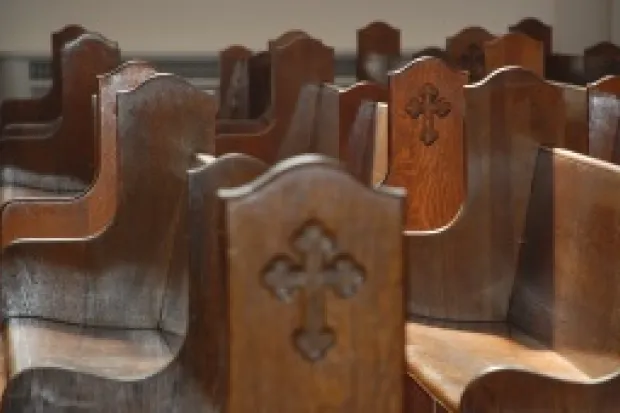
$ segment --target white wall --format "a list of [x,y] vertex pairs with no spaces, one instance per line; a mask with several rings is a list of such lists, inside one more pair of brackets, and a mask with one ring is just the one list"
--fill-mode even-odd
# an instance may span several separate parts
[[[504,33],[508,25],[526,16],[534,16],[564,30],[555,35],[563,49],[569,50],[573,41],[598,39],[604,34],[599,19],[604,13],[598,5],[609,0],[261,0],[0,0],[0,53],[45,54],[49,53],[49,33],[68,23],[80,23],[117,41],[126,53],[180,55],[213,52],[232,43],[241,43],[256,49],[265,47],[266,41],[291,28],[300,28],[320,38],[340,51],[353,51],[355,47],[355,30],[373,20],[380,19],[388,21],[402,30],[404,48],[411,49],[434,45],[443,45],[446,37],[469,25],[480,25],[496,33]],[[579,35],[573,33],[574,26],[562,24],[562,19],[569,21],[586,15]],[[560,3],[571,9],[576,4],[581,4],[577,13],[558,11]]]

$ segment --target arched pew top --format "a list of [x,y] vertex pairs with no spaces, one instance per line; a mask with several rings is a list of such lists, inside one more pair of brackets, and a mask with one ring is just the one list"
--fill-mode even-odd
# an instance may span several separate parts
[[385,22],[381,21],[374,21],[364,27],[357,30],[357,45],[356,74],[357,80],[367,80],[382,81],[386,73],[393,65],[394,61],[400,59],[401,53],[401,31]]
[[313,38],[308,33],[302,30],[290,30],[283,33],[275,39],[268,41],[268,50],[272,50],[279,47],[285,47],[293,41],[297,39],[304,38]]
[[[303,155],[283,161],[255,180],[241,187],[219,190],[224,208],[228,276],[224,277],[226,293],[219,296],[220,308],[226,309],[225,354],[212,354],[212,360],[222,360],[229,365],[228,382],[235,393],[223,392],[231,411],[244,411],[257,404],[270,411],[293,411],[301,405],[317,411],[321,408],[361,412],[402,412],[403,365],[402,360],[403,337],[401,259],[402,191],[395,189],[372,190],[358,182],[333,160],[314,155]],[[287,288],[287,276],[313,277],[328,272],[338,281],[318,287],[317,294],[325,294],[324,306],[308,308],[307,323],[299,324],[298,306],[295,302],[301,297],[294,287]],[[299,377],[308,377],[310,373],[318,383],[335,376],[342,378],[334,382],[337,399],[317,387],[303,388],[297,385]],[[270,389],[279,389],[287,397],[273,398],[270,391],[257,391],[254,382],[259,378]],[[251,363],[257,354],[264,354],[278,363]],[[270,235],[259,242],[247,236],[247,231]],[[302,263],[310,261],[320,264],[319,270],[313,270]],[[317,330],[316,323],[329,319],[329,324]],[[313,340],[316,331],[322,331],[320,340]],[[260,328],[269,319],[269,329]],[[378,236],[383,242],[375,243]],[[244,260],[235,259],[243,254]]]
[[485,66],[484,43],[495,38],[495,36],[485,29],[477,26],[472,26],[463,29],[455,35],[451,36],[446,39],[446,51],[452,60],[457,65],[462,69],[469,72],[471,81],[477,81],[483,78],[485,74]]
[[552,28],[551,26],[536,18],[530,17],[521,20],[515,24],[509,26],[509,32],[518,32],[526,35],[543,43],[545,56],[549,56],[552,52],[553,47]]
[[544,54],[543,45],[540,41],[520,32],[511,32],[495,38],[486,42],[483,46],[486,72],[488,73],[498,68],[509,66],[520,66],[532,71],[542,78],[544,75],[545,59]]

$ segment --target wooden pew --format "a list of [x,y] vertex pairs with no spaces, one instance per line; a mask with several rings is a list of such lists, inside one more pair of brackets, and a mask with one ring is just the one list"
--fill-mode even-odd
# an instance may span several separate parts
[[515,24],[508,27],[509,33],[522,33],[542,43],[545,57],[550,56],[553,51],[553,35],[551,26],[535,18],[524,18]]
[[133,88],[156,74],[155,70],[143,61],[129,61],[107,74],[98,76],[99,92],[96,101],[97,123],[95,135],[97,139],[97,151],[99,158],[97,165],[98,173],[93,185],[82,195],[76,198],[65,199],[57,197],[53,198],[15,199],[5,205],[2,211],[0,224],[2,249],[21,240],[44,239],[75,239],[88,237],[104,230],[112,220],[117,209],[118,173],[116,98],[119,91]]
[[[616,372],[620,365],[604,344],[615,340],[614,321],[600,321],[601,314],[614,314],[615,290],[602,300],[600,291],[610,291],[608,285],[615,283],[613,244],[608,234],[620,214],[620,201],[607,190],[616,181],[620,184],[620,170],[570,151],[543,149],[564,139],[565,120],[559,115],[551,116],[557,107],[542,104],[540,90],[543,84],[550,91],[550,86],[530,72],[513,69],[497,71],[482,83],[465,87],[467,147],[450,140],[466,161],[467,171],[454,171],[453,180],[467,179],[467,197],[454,220],[438,231],[413,231],[406,233],[406,260],[408,264],[406,353],[411,397],[420,396],[420,386],[444,409],[453,412],[556,412],[613,411],[618,402],[618,395],[602,393],[602,389],[617,388],[617,380],[602,377]],[[447,179],[428,172],[426,164],[408,163],[412,175],[425,180],[431,189],[433,179]],[[408,199],[408,211],[441,207],[436,204],[427,207],[424,193]],[[419,144],[420,151],[431,159],[441,154]],[[600,400],[592,400],[592,394],[601,396]],[[391,164],[389,173],[400,166]],[[523,397],[522,385],[529,397]]]
[[485,56],[483,47],[485,42],[492,40],[496,37],[483,28],[476,26],[472,26],[463,29],[455,35],[451,36],[446,39],[446,51],[452,62],[462,69],[468,71],[470,82],[477,82],[485,76]]
[[248,119],[250,116],[250,110],[249,67],[249,63],[252,53],[248,48],[240,45],[234,45],[222,50],[219,54],[219,102],[218,118],[225,119]]
[[528,69],[541,77],[544,77],[545,54],[544,56],[544,44],[522,33],[507,33],[483,44],[485,64],[485,76],[500,68],[508,66],[519,66]]
[[17,190],[17,197],[30,196],[26,193],[20,194],[20,187],[35,191],[35,196],[42,196],[41,192],[62,192],[75,194],[83,191],[93,182],[96,159],[92,97],[97,91],[97,75],[108,72],[116,67],[120,61],[120,53],[116,43],[111,42],[97,34],[86,33],[64,47],[62,57],[63,66],[62,97],[62,115],[57,127],[41,136],[32,136],[6,137],[0,141],[0,157],[1,181],[3,188],[10,187],[8,193],[4,189],[3,202],[15,196],[10,193]]
[[[0,136],[7,134],[25,134],[38,131],[37,124],[54,122],[61,114],[62,108],[63,74],[62,54],[66,45],[86,33],[86,29],[78,25],[68,25],[51,34],[51,65],[52,85],[44,96],[34,99],[9,99],[0,103]],[[46,130],[51,125],[38,125]]]
[[[209,255],[225,259],[225,271],[204,271],[208,274],[211,311],[209,334],[215,335],[220,340],[209,340],[202,351],[209,366],[220,365],[219,375],[214,372],[205,387],[218,390],[213,399],[216,406],[224,405],[230,413],[259,409],[270,411],[402,412],[403,361],[403,301],[401,255],[402,193],[384,189],[376,192],[361,185],[335,163],[313,155],[305,155],[279,164],[259,179],[239,188],[221,190],[218,195],[223,199],[222,212],[223,230],[218,253]],[[248,237],[247,232],[270,235],[265,238]],[[262,363],[257,363],[257,354],[261,354]]]
[[[213,154],[214,148],[216,99],[173,75],[159,75],[150,78],[132,90],[119,93],[117,98],[118,162],[116,205],[113,219],[103,230],[83,238],[42,240],[34,238],[11,244],[3,250],[1,259],[3,332],[6,389],[2,401],[4,411],[36,411],[81,406],[101,406],[102,411],[156,411],[151,401],[160,390],[163,396],[173,396],[177,388],[174,380],[164,382],[167,386],[139,392],[135,382],[161,371],[173,360],[181,340],[176,339],[183,331],[170,327],[185,320],[162,320],[169,287],[187,275],[187,169],[195,163],[195,153]],[[174,411],[168,403],[160,411]]]
[[387,73],[401,58],[401,35],[400,30],[382,21],[374,21],[357,31],[356,77],[358,81],[371,81],[383,84],[387,84]]
[[274,46],[271,52],[271,76],[274,94],[272,98],[271,109],[272,115],[267,117],[268,122],[259,129],[254,127],[238,132],[234,131],[235,126],[231,124],[232,133],[224,133],[220,128],[216,141],[216,151],[218,155],[229,153],[244,153],[258,158],[270,164],[276,161],[281,143],[289,127],[301,89],[306,84],[319,84],[333,82],[334,74],[334,51],[318,40],[306,36],[298,37],[281,47]]
[[347,162],[348,154],[348,141],[358,108],[366,100],[386,102],[387,96],[387,89],[380,85],[368,82],[359,82],[347,88],[339,88],[333,85],[306,85],[302,90],[289,128],[278,150],[277,160],[282,160],[294,156],[307,153],[320,154]]

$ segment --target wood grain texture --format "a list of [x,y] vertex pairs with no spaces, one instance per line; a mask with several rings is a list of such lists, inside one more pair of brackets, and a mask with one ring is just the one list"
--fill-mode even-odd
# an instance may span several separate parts
[[118,203],[117,195],[121,185],[119,175],[116,108],[117,91],[132,89],[157,72],[146,63],[139,61],[129,61],[108,74],[99,77],[99,97],[96,101],[98,114],[96,118],[98,122],[96,135],[99,148],[97,152],[100,158],[98,162],[98,173],[94,183],[85,194],[75,199],[37,198],[34,203],[30,200],[14,201],[6,205],[2,212],[2,248],[21,240],[85,238],[101,232],[113,219]]
[[[457,218],[447,227],[437,232],[408,234],[408,260],[412,263],[408,279],[408,310],[410,314],[433,318],[469,321],[502,321],[506,317],[523,229],[539,139],[543,144],[564,138],[565,119],[559,116],[549,117],[560,107],[561,97],[558,91],[531,73],[522,69],[496,71],[482,83],[466,86],[465,97],[467,108],[466,130],[467,138],[467,197]],[[407,200],[414,205],[430,202],[426,193],[420,192]],[[408,165],[412,177],[417,177],[426,169],[421,162]]]
[[463,87],[467,80],[465,75],[448,67],[443,61],[435,58],[422,58],[411,63],[404,68],[391,74],[389,85],[388,123],[389,149],[388,174],[385,184],[406,188],[407,196],[406,231],[431,229],[443,226],[450,222],[461,207],[465,194],[465,149],[463,129],[464,111]]
[[529,70],[541,77],[544,77],[544,44],[522,33],[508,33],[485,43],[483,47],[485,59],[485,65],[486,75],[497,69],[508,66],[518,66]]
[[[228,241],[227,263],[229,271],[227,301],[227,328],[229,352],[226,358],[230,369],[227,412],[240,412],[260,406],[264,411],[297,411],[301,405],[306,412],[402,412],[403,301],[401,255],[402,193],[370,190],[356,181],[333,162],[314,155],[306,155],[282,162],[258,181],[235,190],[219,191],[226,203],[225,218]],[[292,286],[290,300],[283,300],[289,290],[271,290],[268,275],[276,262],[299,264],[300,277],[327,277],[308,279],[296,294]],[[248,230],[253,234],[269,233],[269,237],[247,237]],[[346,278],[353,269],[357,269],[358,278]],[[256,363],[256,354],[261,354],[262,363]],[[269,320],[269,330],[263,328],[265,320]],[[359,280],[354,286],[347,287],[353,279]],[[304,355],[300,347],[313,351]],[[311,341],[297,341],[301,335]],[[322,280],[333,284],[314,284]],[[276,390],[282,397],[272,397]],[[323,347],[331,336],[328,347]]]

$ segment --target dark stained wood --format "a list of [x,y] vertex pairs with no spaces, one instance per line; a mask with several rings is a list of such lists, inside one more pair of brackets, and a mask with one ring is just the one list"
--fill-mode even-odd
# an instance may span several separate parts
[[509,32],[522,33],[542,43],[545,56],[552,55],[553,45],[552,28],[540,20],[535,18],[529,17],[530,18],[525,18],[513,25],[509,26]]
[[471,83],[482,79],[486,73],[485,68],[484,43],[494,39],[494,36],[485,29],[477,26],[465,28],[455,35],[446,39],[446,52],[454,63],[460,68],[469,72],[470,79]]
[[271,74],[271,57],[269,51],[261,51],[251,56],[248,62],[249,74],[250,118],[254,119],[263,116],[271,104],[271,83],[272,79]]
[[216,141],[216,150],[218,155],[226,153],[244,153],[258,158],[268,163],[272,163],[277,159],[277,155],[283,139],[287,132],[295,110],[300,91],[305,84],[320,84],[333,82],[334,74],[334,50],[315,39],[307,37],[299,37],[282,47],[274,48],[271,52],[271,80],[273,87],[272,114],[267,125],[259,132],[218,134]]
[[599,159],[618,164],[620,164],[620,109],[619,101],[620,93],[620,77],[616,76],[608,76],[595,83],[588,85],[587,91],[588,101],[589,138],[589,155]]
[[374,21],[362,28],[357,30],[357,43],[356,76],[358,81],[381,81],[382,78],[387,75],[387,70],[391,69],[393,61],[400,59],[401,53],[401,34],[400,30],[383,21]]
[[116,67],[120,61],[120,53],[117,45],[98,35],[89,33],[83,35],[65,47],[62,57],[63,65],[62,118],[58,127],[45,136],[32,137],[7,138],[0,141],[0,163],[3,185],[18,185],[55,192],[70,191],[81,191],[93,181],[97,158],[94,133],[95,129],[91,97],[97,93],[97,75],[105,73]]
[[361,106],[363,101],[383,102],[387,102],[388,94],[387,88],[371,82],[358,82],[353,85],[341,91],[340,94],[339,113],[338,117],[340,125],[339,134],[340,147],[339,148],[340,159],[346,163],[348,158],[349,150],[349,140],[355,119]]
[[0,133],[4,133],[6,125],[15,124],[22,124],[51,122],[61,115],[62,109],[63,74],[62,55],[64,47],[82,35],[86,33],[86,29],[78,25],[68,25],[56,32],[52,33],[51,38],[51,70],[52,84],[50,89],[41,98],[31,99],[15,99],[3,101],[0,105]]
[[544,77],[544,51],[542,43],[522,33],[508,33],[485,43],[484,46],[484,51],[486,74],[490,73],[494,70],[507,66],[519,66],[529,70],[541,77]]
[[[389,152],[387,185],[407,188],[407,209],[405,230],[433,229],[445,225],[452,220],[460,208],[465,194],[465,180],[463,174],[465,163],[464,136],[463,132],[464,106],[463,88],[467,80],[466,75],[449,67],[441,60],[429,57],[416,60],[399,71],[393,72],[389,81],[388,126]],[[412,164],[424,170],[423,174],[412,173]],[[416,202],[420,197],[424,197],[425,203]]]
[[[213,297],[227,314],[218,318],[227,320],[221,344],[215,341],[202,352],[211,356],[211,364],[224,363],[229,372],[221,397],[215,404],[225,405],[228,412],[244,412],[259,407],[267,411],[296,411],[302,407],[309,412],[402,412],[404,373],[402,359],[403,338],[402,239],[402,192],[370,190],[355,180],[334,162],[314,155],[305,155],[279,164],[259,180],[239,188],[219,191],[224,200],[225,246],[228,275],[216,277],[224,281],[225,293]],[[257,354],[261,354],[262,363],[255,363]],[[268,233],[269,237],[247,236]]]
[[121,90],[132,89],[156,73],[154,69],[144,62],[130,61],[120,66],[106,75],[99,76],[99,97],[97,101],[98,122],[96,135],[99,148],[98,174],[94,183],[85,194],[75,199],[53,199],[13,200],[3,208],[1,221],[2,237],[2,248],[23,239],[45,239],[84,238],[103,231],[113,218],[117,207],[117,193],[119,188],[117,144],[116,93]]
[[220,102],[218,114],[218,118],[229,119],[246,119],[250,117],[249,98],[249,60],[252,55],[252,51],[245,47],[240,45],[234,45],[222,50],[219,54],[219,76],[220,80],[219,93],[219,98]]
[[360,107],[349,137],[349,152],[346,162],[347,168],[351,174],[365,184],[375,187],[384,183],[388,170],[388,104],[368,101],[364,101]]
[[564,110],[566,117],[566,124],[565,141],[556,145],[562,147],[584,154],[589,154],[588,97],[588,91],[586,87],[554,82],[548,82],[562,91],[563,103]]
[[587,80],[591,82],[595,81],[607,75],[620,74],[620,47],[610,42],[605,41],[597,44],[584,50],[584,69],[587,76]]
[[[172,411],[179,384],[173,379],[159,383],[148,391],[138,391],[135,381],[160,371],[171,362],[178,349],[178,340],[173,337],[183,334],[183,311],[169,313],[163,306],[167,302],[166,289],[176,286],[187,270],[187,185],[186,170],[194,163],[196,152],[213,153],[214,147],[216,101],[214,97],[195,88],[185,81],[172,75],[159,75],[149,79],[133,90],[119,93],[117,110],[119,164],[117,206],[113,221],[103,231],[88,238],[73,240],[31,240],[4,248],[2,257],[3,314],[10,319],[4,325],[4,337],[10,350],[8,396],[2,400],[7,411],[36,411],[86,403],[102,407],[102,411]],[[59,395],[42,399],[41,394]]]

